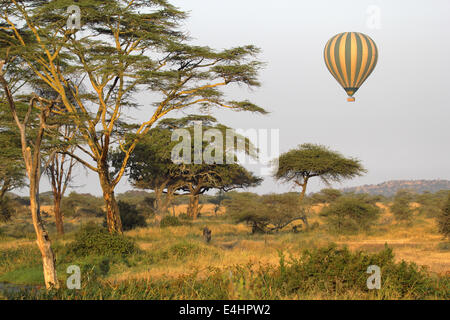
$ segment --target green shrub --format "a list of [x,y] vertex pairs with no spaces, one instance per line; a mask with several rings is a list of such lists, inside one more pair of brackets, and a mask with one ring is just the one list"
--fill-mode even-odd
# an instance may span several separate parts
[[407,190],[399,190],[395,195],[393,203],[390,208],[396,220],[401,221],[410,221],[412,217],[413,213],[413,211],[410,207],[410,203],[413,199],[413,195]]
[[395,263],[392,250],[386,246],[385,250],[375,254],[368,254],[361,252],[351,252],[346,248],[340,249],[333,244],[327,247],[305,251],[302,257],[297,260],[293,259],[289,264],[281,268],[281,275],[287,295],[297,292],[308,291],[312,289],[324,292],[333,295],[347,292],[364,293],[369,291],[367,287],[367,268],[373,264],[381,268],[381,289],[376,292],[378,298],[399,299],[405,298],[414,299],[423,299],[437,295],[444,298],[449,296],[448,278],[442,283],[442,287],[431,278],[424,268],[419,268],[416,264],[407,262]]
[[136,205],[130,204],[124,201],[119,201],[118,204],[122,225],[124,231],[131,230],[138,227],[145,227],[146,225],[145,217],[137,210]]
[[432,218],[436,218],[440,216],[441,210],[444,205],[447,198],[443,196],[443,191],[436,193],[425,192],[422,194],[417,195],[415,201],[421,205],[418,209],[418,213],[427,217]]
[[82,278],[81,281],[82,285],[86,286],[86,285],[90,286],[95,285],[99,278],[107,276],[109,272],[111,267],[110,265],[112,261],[107,257],[95,257],[94,259],[90,259],[90,261],[86,262],[79,263]]
[[131,239],[119,234],[110,234],[107,229],[98,226],[93,224],[88,224],[80,229],[75,235],[75,240],[66,246],[66,253],[73,256],[81,257],[93,255],[110,256],[117,256],[115,255],[125,256],[136,252],[138,249],[135,243]]
[[0,250],[0,274],[2,274],[13,270],[19,266],[22,267],[33,267],[42,263],[41,256],[37,246],[33,245],[34,246],[20,246],[22,247],[4,249]]
[[352,196],[342,196],[321,211],[320,215],[324,217],[329,228],[339,233],[350,233],[368,230],[377,221],[380,211],[378,207],[363,200],[358,197]]
[[168,254],[176,259],[184,259],[188,257],[194,257],[199,255],[204,252],[204,250],[200,245],[193,243],[184,241],[170,246],[168,250]]
[[9,221],[14,213],[14,209],[9,199],[10,198],[4,197],[6,198],[0,199],[0,222],[5,222]]
[[438,222],[439,232],[445,236],[443,237],[449,238],[450,236],[450,194],[449,192],[448,198],[445,204],[442,208],[441,212],[438,218]]
[[29,222],[22,222],[16,221],[18,222],[11,223],[2,227],[2,231],[4,235],[5,236],[20,239],[18,238],[36,239],[36,236],[33,225]]
[[312,204],[327,203],[331,203],[343,195],[341,191],[339,190],[329,188],[325,188],[320,191],[321,192],[315,193],[313,194],[309,197]]
[[70,217],[89,216],[96,217],[100,217],[104,216],[103,206],[104,204],[102,198],[96,197],[89,194],[79,194],[75,192],[71,192],[68,196],[65,196],[62,200],[61,206],[61,210],[65,216]]
[[188,213],[181,213],[176,217],[184,224],[189,224],[193,219],[186,214]]
[[418,214],[430,218],[434,218],[439,217],[439,216],[441,212],[441,208],[437,205],[422,205],[422,206],[418,208]]
[[167,227],[180,226],[184,224],[176,217],[172,216],[171,216],[166,216],[162,218],[160,222],[160,227]]

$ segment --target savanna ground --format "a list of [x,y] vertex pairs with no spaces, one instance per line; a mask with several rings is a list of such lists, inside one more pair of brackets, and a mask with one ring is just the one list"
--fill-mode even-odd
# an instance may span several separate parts
[[[51,293],[38,290],[43,284],[41,260],[26,211],[0,227],[0,283],[13,289],[3,293],[2,298],[27,299],[41,298],[82,299],[324,299],[450,299],[450,247],[438,233],[435,220],[416,213],[411,223],[396,222],[388,207],[380,203],[382,213],[376,225],[366,232],[352,235],[339,235],[329,232],[318,214],[321,206],[315,206],[309,220],[316,227],[309,230],[300,227],[298,233],[292,232],[292,226],[273,234],[251,234],[248,225],[233,223],[222,208],[216,216],[210,203],[202,206],[200,219],[193,221],[182,220],[182,226],[159,227],[149,218],[147,227],[125,232],[126,237],[132,238],[139,248],[137,252],[118,257],[100,254],[76,255],[68,253],[66,248],[74,239],[74,233],[79,227],[93,221],[100,224],[103,218],[75,219],[65,219],[66,234],[63,239],[57,239],[52,235],[53,245],[56,252],[58,275],[64,287],[68,275],[65,271],[69,265],[79,265],[83,273],[81,290],[61,290]],[[382,264],[382,290],[369,290],[365,287],[368,275],[365,271],[368,264]],[[212,240],[208,244],[204,242],[202,231],[205,226],[212,230]],[[50,231],[53,227],[51,214],[46,217]],[[176,214],[185,211],[185,206],[181,205],[175,208]],[[389,257],[391,248],[394,257]]]

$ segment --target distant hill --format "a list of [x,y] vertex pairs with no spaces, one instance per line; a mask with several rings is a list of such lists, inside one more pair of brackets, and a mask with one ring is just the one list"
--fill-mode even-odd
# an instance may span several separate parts
[[366,185],[355,187],[350,188],[346,188],[340,189],[345,192],[366,193],[374,195],[378,195],[391,196],[395,195],[398,190],[403,189],[407,189],[412,190],[418,193],[422,193],[427,191],[433,193],[442,190],[450,190],[450,180],[395,180],[382,183],[375,185]]

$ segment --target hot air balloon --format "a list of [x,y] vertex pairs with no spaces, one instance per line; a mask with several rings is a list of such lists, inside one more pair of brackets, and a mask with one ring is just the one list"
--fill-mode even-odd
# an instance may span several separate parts
[[373,71],[377,63],[378,57],[378,50],[374,41],[367,35],[357,32],[344,32],[336,35],[329,40],[326,45],[324,51],[324,57],[327,68],[334,77],[344,89],[348,93],[348,102],[354,102],[355,98],[353,96]]

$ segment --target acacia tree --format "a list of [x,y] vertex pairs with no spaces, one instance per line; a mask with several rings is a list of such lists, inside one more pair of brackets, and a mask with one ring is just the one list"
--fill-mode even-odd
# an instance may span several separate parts
[[[179,119],[164,119],[138,143],[128,162],[127,171],[131,183],[138,188],[154,190],[155,194],[155,206],[159,215],[166,212],[176,194],[183,193],[189,195],[188,216],[197,218],[199,207],[199,196],[212,189],[217,189],[225,192],[239,188],[245,188],[258,185],[262,180],[254,176],[239,164],[224,164],[228,153],[233,151],[228,149],[243,151],[252,156],[253,147],[248,139],[239,135],[235,135],[232,148],[224,142],[227,131],[231,128],[218,123],[214,117],[202,115],[190,115]],[[214,141],[217,147],[211,153],[213,158],[218,151],[217,161],[213,163],[206,163],[203,158],[201,163],[178,163],[172,159],[172,152],[179,141],[172,141],[172,134],[178,129],[185,129],[189,137],[195,136],[194,123],[201,124],[201,151],[206,151],[209,145],[209,140],[203,137],[206,132],[213,132],[220,133],[221,142]],[[123,154],[119,152],[113,156],[113,166],[120,169]],[[195,144],[189,141],[188,148],[182,152],[190,153],[191,161],[196,151]],[[240,139],[243,143],[236,143]],[[165,193],[166,197],[161,196]]]
[[25,185],[25,180],[24,182],[25,175],[21,151],[20,142],[17,138],[16,132],[7,126],[11,124],[9,122],[5,127],[2,123],[0,126],[0,201],[4,201],[6,193],[14,189],[19,188]]
[[199,210],[199,196],[213,189],[221,190],[225,192],[228,192],[232,190],[258,186],[262,182],[261,178],[255,176],[239,164],[228,164],[224,165],[193,165],[185,166],[182,170],[185,184],[182,188],[189,196],[189,202],[187,211],[187,215],[195,220],[198,216]]
[[[73,177],[72,175],[76,162],[74,158],[68,156],[66,152],[74,147],[66,147],[61,150],[61,152],[54,155],[52,160],[47,168],[46,172],[50,181],[53,195],[55,221],[58,236],[63,236],[64,232],[63,215],[61,211],[61,201]],[[69,129],[65,128],[66,134]]]
[[[189,142],[187,148],[182,148],[183,156],[175,153],[179,150],[175,148],[172,156],[179,157],[179,160],[188,158],[188,161],[183,160],[177,168],[178,172],[175,172],[178,177],[181,177],[180,190],[189,195],[189,202],[187,210],[187,215],[193,219],[197,218],[199,211],[199,196],[213,189],[225,191],[226,192],[237,189],[253,187],[258,185],[262,182],[261,178],[255,176],[239,164],[237,162],[236,152],[242,152],[251,157],[257,158],[257,151],[249,139],[241,135],[237,134],[230,128],[217,122],[212,116],[191,115],[184,118],[178,119],[170,119],[165,124],[170,130],[179,129],[184,129],[188,135]],[[203,160],[199,162],[194,159],[200,152]],[[192,143],[190,136],[202,141],[196,145],[196,142]],[[184,142],[185,136],[181,144],[185,146]],[[232,163],[226,163],[232,158]],[[229,137],[230,133],[234,136]],[[199,121],[202,125],[199,127]]]
[[[48,120],[57,101],[50,101],[34,95],[31,98],[28,104],[26,113],[21,120],[18,105],[23,106],[23,100],[16,104],[16,100],[10,87],[10,81],[7,80],[7,68],[4,69],[5,61],[0,61],[0,83],[2,87],[2,92],[9,108],[13,119],[18,129],[21,143],[22,154],[29,183],[30,207],[33,224],[37,237],[37,243],[41,253],[43,261],[44,280],[47,288],[56,288],[60,286],[56,274],[55,261],[55,257],[51,247],[51,242],[42,220],[40,213],[39,194],[39,186],[42,170],[42,166],[45,168],[47,164],[42,164],[43,155],[41,153],[41,148],[43,143],[45,131],[49,129],[48,124]],[[36,109],[38,110],[38,120],[34,119],[33,114]],[[48,158],[52,158],[51,154]]]
[[47,167],[50,161],[54,157],[56,150],[47,144],[48,136],[56,136],[52,119],[54,115],[61,112],[61,97],[57,94],[48,99],[35,93],[35,85],[40,81],[33,71],[35,66],[21,55],[14,41],[16,35],[28,41],[26,50],[30,49],[37,44],[30,39],[30,33],[20,28],[11,28],[11,21],[1,19],[11,13],[2,0],[1,4],[3,10],[0,14],[0,97],[2,117],[7,114],[11,124],[15,127],[12,143],[18,139],[24,168],[29,181],[30,209],[34,228],[36,233],[38,246],[42,256],[44,279],[47,288],[59,288],[59,282],[56,275],[55,256],[51,247],[51,241],[40,214],[39,185],[42,173]]
[[[294,184],[301,187],[299,200],[301,204],[306,193],[308,183],[311,178],[318,177],[326,184],[330,184],[330,182],[340,182],[346,179],[350,179],[361,175],[366,172],[359,160],[352,158],[347,158],[335,151],[333,151],[322,145],[308,144],[302,144],[297,148],[280,155],[278,161],[279,165],[277,170],[274,175],[274,178],[280,181]],[[305,215],[303,222],[307,225],[307,219]]]
[[[264,112],[261,108],[247,101],[227,101],[220,89],[233,84],[243,84],[252,87],[258,86],[257,74],[261,64],[253,58],[260,51],[252,45],[216,51],[208,47],[188,45],[186,34],[178,28],[187,15],[164,0],[135,1],[131,0],[89,0],[76,3],[81,8],[82,30],[75,30],[68,28],[67,0],[40,2],[38,7],[33,1],[0,0],[3,10],[0,16],[5,29],[11,32],[11,38],[8,42],[23,59],[34,73],[60,95],[67,112],[79,128],[83,143],[78,145],[78,150],[91,160],[87,161],[78,154],[72,153],[73,157],[98,174],[106,206],[108,229],[112,232],[121,232],[122,228],[114,191],[124,173],[128,161],[138,142],[160,118],[172,111],[198,105],[205,108],[221,107],[239,111]],[[126,112],[127,108],[137,106],[131,97],[139,92],[150,92],[156,99],[143,121],[137,125],[134,138],[125,142],[122,138],[123,130],[128,130]],[[122,165],[115,175],[111,174],[109,163],[111,148],[118,144],[124,155]],[[86,93],[80,93],[79,86],[71,81],[69,74],[78,73],[81,78],[85,78]],[[70,61],[70,68],[61,68],[62,61]],[[70,88],[70,93],[74,98],[75,104],[69,98],[66,88]],[[32,37],[23,37],[22,28]]]
[[[175,143],[171,141],[171,131],[161,124],[151,130],[142,138],[129,158],[126,171],[131,184],[138,189],[153,190],[155,198],[152,204],[154,212],[158,215],[164,214],[167,210],[174,197],[176,191],[180,186],[182,180],[178,171],[178,166],[173,163],[171,159],[171,150]],[[124,153],[118,150],[112,154],[112,167],[119,171],[123,161]]]
[[[77,140],[77,128],[70,120],[66,112],[59,112],[58,114],[54,114],[50,120],[51,125],[54,128],[52,136],[48,136],[46,140],[48,147],[56,151],[50,160],[45,172],[49,179],[53,195],[53,203],[55,222],[58,236],[63,236],[64,232],[63,215],[61,211],[61,201],[68,187],[72,180],[72,175],[73,169],[77,163],[75,158],[68,156],[75,151]],[[34,91],[41,97],[55,101],[58,99],[57,93],[53,90],[44,82],[40,79],[36,79],[30,83]],[[69,97],[73,103],[75,99],[69,94]],[[59,110],[64,110],[63,106],[59,105]]]
[[0,221],[6,221],[10,220],[14,210],[7,195],[8,191],[25,186],[25,173],[20,142],[17,136],[17,130],[13,129],[9,114],[0,109],[0,189]]

